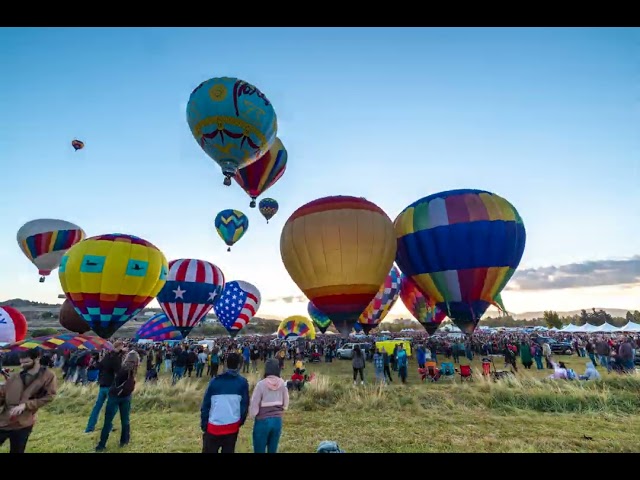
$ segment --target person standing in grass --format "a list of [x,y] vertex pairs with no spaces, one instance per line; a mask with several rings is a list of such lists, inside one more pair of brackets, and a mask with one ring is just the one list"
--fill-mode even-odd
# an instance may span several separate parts
[[247,380],[238,373],[241,356],[235,352],[231,352],[227,355],[226,362],[227,370],[211,380],[205,393],[201,407],[201,429],[203,433],[203,446],[202,453],[234,453],[239,430],[244,424],[248,413],[249,403],[249,388]]
[[20,353],[20,361],[21,371],[10,376],[5,384],[0,386],[0,447],[9,439],[10,445],[10,453],[24,453],[26,448],[29,437],[36,422],[36,413],[39,409],[53,400],[57,393],[57,382],[55,374],[52,370],[40,364],[40,352],[36,349],[32,349]]
[[403,384],[406,383],[408,367],[408,359],[406,351],[404,349],[402,344],[398,344],[398,349],[396,355],[396,364],[398,368],[398,373]]
[[383,360],[383,366],[384,376],[386,380],[387,378],[389,382],[392,383],[391,371],[390,366],[390,356],[386,350],[386,349],[382,348],[381,352]]
[[201,378],[203,376],[204,366],[206,364],[208,356],[205,352],[204,350],[200,350],[198,354],[197,353],[196,372],[196,376],[197,378]]
[[253,441],[254,453],[277,453],[278,446],[282,428],[282,419],[284,411],[288,408],[289,400],[288,390],[285,383],[280,376],[280,370],[277,359],[269,359],[265,364],[264,378],[257,383],[251,398],[249,413],[251,417],[255,419],[253,431]]
[[109,389],[104,421],[99,442],[95,449],[96,452],[104,451],[110,434],[113,428],[113,421],[117,413],[120,413],[121,426],[120,447],[126,446],[130,440],[130,414],[132,395],[135,389],[136,383],[135,377],[140,360],[139,355],[132,348],[125,356],[121,368],[115,376],[113,384]]
[[385,368],[383,356],[379,348],[376,348],[373,358],[374,367],[376,380],[386,384],[385,379],[384,367]]
[[361,350],[359,345],[356,345],[353,350],[352,366],[353,370],[353,384],[356,385],[357,383],[357,377],[359,373],[362,386],[364,383],[364,369],[366,364],[365,362],[365,358]]
[[120,340],[116,340],[113,345],[113,351],[106,353],[102,359],[98,363],[99,375],[98,379],[99,389],[98,396],[91,413],[84,433],[89,433],[93,432],[97,423],[102,408],[109,395],[109,390],[114,382],[115,376],[121,368],[124,355],[124,343]]
[[220,354],[219,356],[220,351],[218,347],[214,346],[211,352],[209,360],[210,364],[210,377],[213,378],[217,376],[219,367],[220,359]]
[[522,340],[520,347],[520,358],[523,365],[526,369],[530,369],[533,363],[531,351],[532,349],[528,341]]

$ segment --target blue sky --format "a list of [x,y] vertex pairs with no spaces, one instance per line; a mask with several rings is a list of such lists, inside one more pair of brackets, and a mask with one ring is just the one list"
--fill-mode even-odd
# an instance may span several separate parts
[[[0,30],[0,175],[3,180],[0,195],[0,266],[0,299],[18,297],[49,301],[62,292],[56,274],[40,285],[36,270],[19,251],[14,234],[25,221],[44,217],[61,218],[77,223],[90,235],[117,232],[136,234],[156,244],[170,258],[207,258],[221,267],[227,278],[252,281],[263,292],[262,314],[277,316],[306,312],[306,302],[285,303],[275,298],[301,295],[280,261],[279,233],[291,211],[317,197],[335,194],[362,195],[380,205],[393,218],[408,204],[428,194],[455,188],[478,188],[493,191],[512,201],[524,219],[528,237],[521,270],[607,259],[624,259],[640,253],[640,160],[638,64],[640,29],[602,29],[278,28],[117,28],[5,28]],[[219,167],[198,147],[187,126],[185,108],[191,91],[202,81],[213,76],[235,76],[253,83],[267,95],[278,113],[280,136],[290,156],[286,174],[267,194],[280,201],[280,213],[267,225],[257,211],[248,209],[249,197],[235,184],[224,188]],[[601,307],[640,308],[640,286],[614,283],[584,288],[506,291],[503,298],[512,311]],[[212,226],[216,212],[226,208],[241,209],[251,217],[248,233],[229,253]],[[74,152],[69,143],[75,137],[86,142],[85,150]]]

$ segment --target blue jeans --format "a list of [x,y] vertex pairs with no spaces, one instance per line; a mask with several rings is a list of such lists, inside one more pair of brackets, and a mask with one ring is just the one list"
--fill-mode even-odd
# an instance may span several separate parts
[[99,445],[106,446],[109,435],[113,427],[113,421],[117,412],[120,412],[121,427],[122,427],[120,443],[125,444],[129,443],[130,433],[130,418],[131,396],[124,397],[108,396],[107,405],[105,411],[105,419],[101,434]]
[[382,367],[381,369],[375,368],[375,376],[376,380],[380,381],[384,383],[385,381],[384,369]]
[[90,415],[86,429],[86,432],[94,431],[96,425],[102,408],[104,404],[108,397],[109,387],[100,387],[97,399],[95,404]]
[[609,369],[608,366],[608,355],[598,355],[598,358],[601,366],[606,368]]
[[179,367],[174,365],[173,370],[173,381],[172,383],[174,384],[183,377],[185,373],[186,367]]
[[253,431],[253,439],[254,453],[265,453],[265,449],[269,453],[277,453],[277,450],[282,429],[282,417],[272,417],[258,420],[255,420]]

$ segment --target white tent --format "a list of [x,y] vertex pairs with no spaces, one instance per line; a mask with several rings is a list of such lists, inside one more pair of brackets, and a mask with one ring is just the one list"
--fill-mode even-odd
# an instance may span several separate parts
[[618,330],[621,332],[640,332],[640,324],[632,322],[629,322]]
[[573,332],[580,333],[590,333],[594,332],[599,328],[589,324],[584,324],[584,325],[576,327],[573,331]]
[[619,327],[616,327],[610,324],[605,322],[603,325],[597,327],[593,330],[594,332],[605,333],[615,333],[620,331]]
[[561,330],[561,331],[566,333],[579,332],[581,327],[571,324],[570,324]]

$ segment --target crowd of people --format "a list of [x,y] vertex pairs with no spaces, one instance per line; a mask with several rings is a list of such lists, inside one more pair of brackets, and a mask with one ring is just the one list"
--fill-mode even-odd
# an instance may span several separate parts
[[[362,336],[347,339],[335,336],[320,335],[314,340],[281,341],[267,336],[245,336],[240,339],[216,338],[214,342],[200,342],[196,339],[174,345],[162,343],[139,345],[130,340],[115,340],[112,351],[93,352],[77,351],[46,352],[43,357],[41,350],[29,350],[20,354],[20,371],[9,376],[5,384],[0,386],[0,446],[9,439],[11,452],[24,452],[34,424],[37,410],[54,399],[57,391],[57,378],[52,368],[61,368],[63,381],[83,384],[96,381],[100,387],[85,429],[86,434],[95,431],[103,406],[105,414],[96,451],[105,451],[115,417],[119,414],[121,427],[119,443],[121,447],[128,444],[131,437],[130,414],[132,397],[140,364],[146,364],[145,381],[154,382],[162,370],[171,374],[173,385],[185,377],[210,378],[201,406],[202,453],[234,453],[239,430],[248,418],[255,418],[252,437],[254,453],[276,453],[282,429],[282,417],[288,407],[290,390],[302,391],[305,383],[312,379],[305,369],[305,362],[332,362],[338,349],[348,342],[356,342],[351,359],[354,385],[365,384],[365,369],[367,362],[372,362],[376,382],[391,383],[393,371],[402,383],[406,383],[408,374],[408,356],[402,342],[397,342],[391,352],[375,343],[381,336]],[[550,378],[569,380],[595,380],[601,377],[597,365],[609,372],[627,373],[633,371],[640,337],[631,335],[613,336],[581,334],[548,334],[544,337],[526,332],[479,332],[470,337],[439,335],[429,337],[424,333],[413,333],[409,345],[420,373],[429,365],[437,365],[439,357],[455,364],[469,365],[475,356],[487,357],[504,356],[504,365],[517,374],[519,362],[524,368],[551,369]],[[568,343],[578,356],[588,358],[584,374],[578,375],[561,361],[556,361],[548,337]],[[248,380],[241,374],[260,371],[263,375],[250,396]],[[293,373],[287,381],[282,376],[286,361],[291,361]],[[333,442],[325,443],[318,451],[341,451]],[[389,335],[384,340],[399,336]]]

